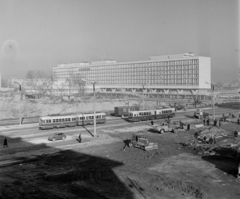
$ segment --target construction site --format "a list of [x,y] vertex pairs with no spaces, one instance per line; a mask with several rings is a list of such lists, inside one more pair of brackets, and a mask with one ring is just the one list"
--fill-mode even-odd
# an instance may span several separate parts
[[[58,147],[61,142],[42,144],[32,144],[21,141],[17,141],[20,146],[14,147],[9,144],[9,148],[1,150],[0,199],[33,198],[61,199],[90,198],[144,199],[148,198],[165,199],[173,198],[184,199],[231,199],[240,197],[239,167],[239,137],[240,125],[236,122],[223,121],[220,127],[212,122],[207,126],[203,126],[201,121],[196,124],[197,119],[192,119],[185,123],[174,119],[167,121],[148,121],[144,123],[128,124],[113,127],[110,125],[103,128],[99,128],[97,137],[92,137],[83,133],[81,144],[69,144],[62,148]],[[46,129],[43,133],[47,133]]]

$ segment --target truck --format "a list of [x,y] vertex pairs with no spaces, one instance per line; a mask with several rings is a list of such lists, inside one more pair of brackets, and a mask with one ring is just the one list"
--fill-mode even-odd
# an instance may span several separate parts
[[176,124],[164,122],[163,123],[157,126],[153,126],[153,131],[157,132],[158,133],[162,134],[166,132],[169,132],[176,133],[180,127],[180,123]]
[[119,107],[114,107],[114,115],[117,116],[128,116],[129,112],[130,111],[134,111],[139,110],[139,106],[117,106]]
[[212,117],[212,115],[199,109],[197,109],[196,112],[195,111],[193,117],[199,119],[201,119],[209,117],[210,120]]

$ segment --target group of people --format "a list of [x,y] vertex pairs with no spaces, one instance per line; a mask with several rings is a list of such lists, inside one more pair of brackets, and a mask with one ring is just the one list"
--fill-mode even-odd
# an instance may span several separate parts
[[[221,121],[216,119],[213,120],[213,125],[216,126],[222,127],[221,126]],[[210,124],[210,119],[208,118],[204,118],[203,121],[203,125],[206,126],[206,125],[209,126]]]

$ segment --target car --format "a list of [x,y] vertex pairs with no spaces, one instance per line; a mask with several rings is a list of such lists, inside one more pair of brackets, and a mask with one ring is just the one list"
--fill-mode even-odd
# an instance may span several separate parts
[[50,141],[54,141],[53,142],[57,140],[65,140],[66,139],[66,135],[63,133],[57,133],[53,134],[53,135],[48,137],[49,142]]

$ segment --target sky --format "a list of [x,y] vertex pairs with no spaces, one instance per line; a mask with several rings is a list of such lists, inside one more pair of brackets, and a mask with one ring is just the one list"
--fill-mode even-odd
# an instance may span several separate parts
[[109,59],[121,62],[147,60],[150,56],[191,52],[198,56],[206,56],[211,57],[212,75],[212,81],[230,82],[238,78],[240,48],[239,37],[240,18],[239,11],[239,0],[40,0],[0,0],[0,44],[1,48],[0,61],[0,72],[3,78],[8,77],[24,77],[28,70],[42,70],[48,72],[59,64],[69,63],[88,62]]

